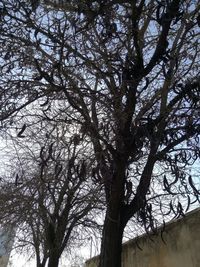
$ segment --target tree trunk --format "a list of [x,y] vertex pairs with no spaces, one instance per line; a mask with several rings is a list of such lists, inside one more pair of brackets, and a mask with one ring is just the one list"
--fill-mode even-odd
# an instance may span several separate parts
[[58,267],[59,263],[59,258],[60,258],[58,254],[59,253],[52,252],[51,254],[50,252],[49,262],[48,263],[48,267]]
[[44,257],[42,261],[41,262],[39,254],[36,254],[36,266],[39,267],[45,267],[46,261],[46,260]]
[[102,236],[100,260],[99,267],[121,267],[121,261],[122,241],[124,229],[125,225],[123,216],[125,183],[124,184],[125,178],[126,162],[125,157],[121,158],[120,156],[116,162],[116,166],[113,172],[113,175],[110,182],[105,185],[105,189],[108,189],[106,196],[107,207]]
[[103,235],[102,240],[101,251],[99,267],[121,267],[121,258],[122,244],[123,232],[124,228],[122,225],[120,218],[116,221],[111,218],[107,215],[106,216],[104,223]]

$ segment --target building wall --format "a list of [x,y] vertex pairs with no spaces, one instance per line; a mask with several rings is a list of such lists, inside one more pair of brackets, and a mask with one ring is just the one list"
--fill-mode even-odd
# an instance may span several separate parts
[[0,266],[3,267],[7,267],[9,259],[9,256],[4,256],[6,255],[2,256],[0,254]]
[[14,231],[9,229],[10,230],[6,230],[2,228],[0,228],[0,267],[7,267],[11,250],[12,248],[14,237]]
[[[122,260],[122,267],[200,267],[200,208],[189,213],[183,218],[175,221],[168,224],[167,225],[163,234],[164,243],[161,238],[160,233],[156,236],[151,234],[151,239],[146,235],[133,240],[129,241],[123,245]],[[86,262],[86,267],[97,267],[98,261],[98,257],[94,257]]]

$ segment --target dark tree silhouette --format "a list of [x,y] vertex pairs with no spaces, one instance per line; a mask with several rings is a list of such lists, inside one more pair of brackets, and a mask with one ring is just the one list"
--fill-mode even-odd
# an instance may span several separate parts
[[[92,144],[96,165],[93,169],[93,177],[104,186],[106,199],[106,211],[101,248],[100,267],[121,267],[121,247],[124,228],[133,216],[137,216],[147,230],[155,228],[154,212],[157,206],[164,218],[172,213],[177,217],[184,214],[191,204],[199,200],[199,190],[192,172],[190,177],[189,169],[199,158],[199,133],[200,129],[199,114],[199,19],[200,6],[198,1],[182,1],[178,0],[160,1],[127,1],[123,0],[95,1],[41,1],[36,7],[30,2],[1,0],[0,42],[1,68],[0,86],[1,90],[1,113],[2,127],[8,130],[10,121],[18,119],[16,123],[26,116],[26,110],[33,105],[37,105],[45,120],[53,120],[55,110],[66,117],[66,123],[79,126],[80,134],[76,136],[76,141],[84,143],[83,139]],[[55,102],[63,104],[54,108]],[[163,197],[167,197],[164,205]]]
[[[21,249],[23,252],[33,250],[36,257],[36,267],[47,267],[58,266],[61,255],[67,250],[70,251],[70,246],[77,244],[81,244],[88,239],[88,233],[94,231],[100,231],[100,227],[97,223],[95,217],[102,208],[100,190],[99,184],[93,185],[91,178],[91,174],[92,158],[88,159],[87,145],[81,147],[75,144],[74,139],[66,136],[66,125],[51,125],[47,124],[44,132],[40,131],[40,135],[33,138],[30,129],[26,132],[26,140],[30,135],[32,139],[26,142],[20,140],[16,145],[17,154],[10,156],[12,159],[11,171],[10,177],[5,177],[0,186],[0,191],[1,197],[0,202],[1,212],[0,210],[1,225],[10,226],[16,230],[16,243],[15,247]],[[41,135],[45,133],[49,132],[48,139]]]

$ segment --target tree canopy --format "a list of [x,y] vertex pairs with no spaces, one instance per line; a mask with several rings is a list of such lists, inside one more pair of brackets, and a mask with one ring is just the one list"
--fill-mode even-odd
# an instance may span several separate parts
[[70,137],[83,147],[86,141],[90,146],[90,156],[94,158],[91,175],[96,182],[104,186],[106,202],[106,213],[102,241],[100,267],[120,267],[121,246],[124,228],[132,217],[136,216],[147,230],[156,228],[155,213],[165,219],[168,215],[181,216],[194,202],[199,203],[199,189],[191,167],[199,160],[199,137],[200,127],[199,106],[200,102],[199,51],[200,4],[196,1],[171,0],[167,1],[146,0],[136,1],[115,0],[105,1],[43,1],[39,2],[14,0],[2,0],[0,6],[1,21],[0,26],[0,55],[1,59],[0,96],[2,130],[18,129],[18,138],[26,138],[25,125],[32,128],[39,135],[38,125],[43,130],[41,122],[47,121],[56,123],[61,120],[69,127],[78,131]]
[[[10,168],[9,176],[5,177],[1,182],[0,192],[1,196],[0,201],[0,211],[1,225],[14,229],[16,233],[16,247],[22,251],[32,251],[36,258],[37,267],[45,267],[48,261],[48,267],[58,265],[61,255],[67,250],[69,255],[73,247],[83,244],[93,232],[101,229],[95,218],[102,209],[101,185],[92,183],[91,177],[91,171],[86,170],[92,166],[92,158],[88,161],[88,148],[86,144],[79,147],[71,136],[67,136],[66,131],[69,135],[69,129],[66,129],[66,125],[48,123],[45,128],[45,132],[40,131],[40,137],[34,137],[30,129],[26,129],[26,138],[21,136],[18,141],[14,140],[12,144],[15,146],[16,154],[9,148],[11,163],[7,163],[7,174]],[[48,129],[51,134],[47,134]],[[32,137],[25,141],[28,137]]]

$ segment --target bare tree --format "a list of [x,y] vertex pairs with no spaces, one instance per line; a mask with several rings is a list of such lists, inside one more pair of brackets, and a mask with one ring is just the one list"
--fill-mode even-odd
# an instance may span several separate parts
[[[156,208],[164,218],[170,214],[177,216],[183,215],[192,202],[199,201],[199,189],[189,169],[199,158],[199,133],[200,129],[199,118],[199,44],[200,6],[198,1],[182,1],[178,0],[160,1],[128,1],[124,0],[96,1],[68,1],[64,4],[52,1],[45,1],[33,7],[33,2],[13,1],[1,2],[1,48],[0,52],[2,69],[0,81],[1,91],[1,111],[2,127],[8,129],[10,121],[14,118],[22,119],[21,111],[25,119],[25,110],[33,103],[43,101],[39,106],[46,120],[52,120],[52,103],[64,101],[68,108],[60,109],[60,113],[65,113],[66,119],[79,127],[81,135],[92,144],[96,163],[93,169],[93,175],[98,182],[104,185],[106,201],[106,213],[101,248],[100,267],[121,267],[121,247],[124,228],[132,217],[136,216],[147,229],[155,227],[154,213]],[[182,199],[186,200],[186,208],[182,203]],[[165,204],[161,200],[167,196]]]
[[48,266],[58,266],[59,260],[64,251],[75,244],[80,244],[88,239],[87,232],[87,228],[91,228],[95,231],[101,230],[93,217],[100,212],[101,204],[100,186],[93,183],[91,173],[93,163],[92,158],[88,159],[88,155],[87,144],[80,147],[75,139],[67,136],[66,129],[66,125],[62,128],[57,125],[52,128],[48,125],[45,129],[46,133],[51,129],[51,134],[46,138],[43,136],[33,138],[32,143],[28,136],[31,135],[30,127],[26,133],[26,137],[23,141],[19,140],[18,144],[14,143],[17,150],[17,157],[13,155],[10,177],[4,177],[1,188],[0,211],[1,224],[8,225],[12,225],[16,230],[17,245],[23,252],[25,248],[33,247],[36,257],[37,267],[45,267],[48,261]]

